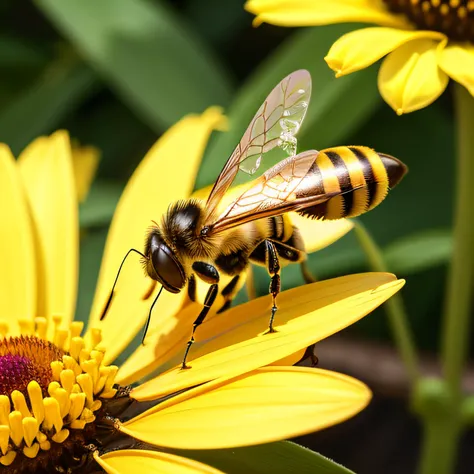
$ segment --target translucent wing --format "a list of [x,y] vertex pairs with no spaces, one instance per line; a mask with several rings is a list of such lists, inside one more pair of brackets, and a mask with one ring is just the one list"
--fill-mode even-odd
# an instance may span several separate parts
[[319,154],[316,150],[310,150],[285,159],[271,168],[253,183],[252,187],[231,203],[225,211],[219,216],[215,222],[209,225],[209,231],[214,232],[220,232],[247,222],[265,217],[273,216],[292,211],[297,211],[327,201],[336,194],[318,194],[319,187],[314,187],[314,180],[309,172]]
[[235,149],[217,179],[211,192],[206,205],[207,211],[206,225],[212,220],[214,212],[223,196],[232,183],[239,170],[252,174],[259,168],[263,154],[278,146],[287,151],[289,155],[294,155],[296,151],[296,135],[306,114],[311,93],[311,78],[309,72],[305,70],[298,70],[284,78],[272,91],[261,106],[250,123],[240,142]]

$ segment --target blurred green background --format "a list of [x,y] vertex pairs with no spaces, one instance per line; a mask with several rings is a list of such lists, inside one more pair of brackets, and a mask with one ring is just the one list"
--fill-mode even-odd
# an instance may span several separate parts
[[[399,118],[381,99],[375,84],[378,65],[336,81],[323,59],[333,41],[354,26],[342,25],[315,28],[287,29],[264,25],[255,29],[251,26],[252,16],[243,10],[243,0],[99,0],[38,0],[34,2],[4,0],[0,7],[0,138],[17,154],[32,138],[65,127],[78,142],[97,146],[102,154],[98,174],[88,198],[79,211],[82,225],[79,318],[87,317],[109,222],[124,184],[145,152],[170,125],[189,112],[201,112],[209,105],[222,105],[230,119],[230,132],[214,134],[200,170],[197,187],[212,183],[265,96],[285,75],[298,68],[307,68],[313,76],[313,92],[310,109],[299,137],[299,150],[342,145],[366,145],[400,158],[410,167],[410,174],[382,205],[361,219],[384,251],[390,270],[409,281],[402,292],[419,347],[433,351],[437,345],[447,262],[451,249],[450,229],[453,188],[453,138],[451,91],[424,110]],[[310,257],[310,267],[320,279],[368,269],[366,261],[352,232],[337,243]],[[349,330],[352,338],[392,342],[382,310],[378,314],[365,319]],[[299,268],[285,268],[282,278],[284,288],[302,284]],[[260,292],[266,292],[267,278],[257,279]],[[186,156],[176,157],[185,164]]]

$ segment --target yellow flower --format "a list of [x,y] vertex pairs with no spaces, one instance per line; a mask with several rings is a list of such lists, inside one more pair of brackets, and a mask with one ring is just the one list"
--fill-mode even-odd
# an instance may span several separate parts
[[369,66],[385,56],[379,71],[378,82],[379,91],[384,99],[399,115],[423,108],[435,101],[444,92],[450,77],[465,87],[474,96],[474,0],[249,0],[244,8],[256,15],[254,23],[258,25],[263,22],[284,26],[315,26],[347,22],[360,22],[376,24],[380,26],[359,29],[346,34],[334,43],[325,59],[328,64],[336,73],[336,77],[354,72]]
[[[154,315],[151,336],[121,368],[112,364],[143,326],[153,294],[138,262],[127,263],[106,319],[98,321],[120,261],[129,247],[139,244],[150,221],[166,211],[169,201],[189,196],[206,142],[212,130],[222,125],[223,117],[217,109],[209,109],[203,115],[186,117],[168,131],[148,153],[129,182],[120,201],[110,229],[94,305],[85,333],[81,322],[73,320],[77,286],[79,232],[75,183],[87,182],[73,173],[90,175],[94,160],[87,159],[74,166],[69,137],[65,131],[35,140],[15,161],[7,146],[0,145],[0,239],[0,293],[0,461],[2,472],[94,472],[98,464],[109,473],[161,472],[216,473],[214,468],[169,452],[173,449],[215,449],[258,444],[291,437],[333,425],[359,412],[370,400],[370,392],[364,384],[350,377],[325,370],[291,366],[308,346],[360,319],[404,286],[393,275],[372,273],[344,277],[282,292],[275,334],[261,335],[268,325],[269,297],[260,298],[209,318],[200,329],[190,357],[192,370],[180,370],[179,363],[197,306],[180,295],[162,295]],[[305,231],[312,248],[324,245],[351,227],[343,223],[325,232],[320,223],[310,222]],[[127,385],[145,377],[149,380],[132,388]],[[311,233],[311,226],[323,235],[321,239]]]

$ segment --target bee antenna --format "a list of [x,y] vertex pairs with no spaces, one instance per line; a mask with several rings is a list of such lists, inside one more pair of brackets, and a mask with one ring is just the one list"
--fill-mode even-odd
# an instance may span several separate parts
[[148,260],[148,259],[144,254],[137,250],[132,248],[127,253],[123,259],[118,270],[117,274],[106,304],[104,308],[100,317],[100,320],[103,320],[105,317],[112,301],[116,284],[117,284],[118,279],[123,266],[127,258],[132,252],[136,253],[142,257],[143,259]]
[[150,308],[143,335],[141,344],[144,345],[145,338],[147,333],[150,321],[153,308],[159,297],[160,296],[163,289],[163,287],[162,285],[158,293],[150,307]]

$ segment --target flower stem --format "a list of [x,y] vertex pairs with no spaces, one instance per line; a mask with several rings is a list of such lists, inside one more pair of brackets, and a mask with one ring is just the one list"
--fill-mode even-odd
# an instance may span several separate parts
[[[399,294],[394,294],[388,301],[384,303],[384,307],[388,315],[389,322],[394,338],[412,385],[416,383],[419,378],[418,358],[413,338],[402,298]],[[355,232],[361,246],[367,257],[372,270],[382,272],[387,272],[388,270],[382,255],[381,251],[369,233],[360,221],[355,220]]]
[[425,418],[423,429],[423,441],[420,456],[420,467],[419,474],[450,474],[454,473],[454,461],[456,458],[457,444],[447,440],[448,437],[458,439],[460,429],[456,421],[446,418],[442,421],[438,419],[433,419]]
[[474,287],[474,138],[474,100],[464,87],[456,84],[455,95],[455,101],[457,117],[457,154],[458,158],[457,167],[456,197],[453,235],[454,245],[450,269],[448,277],[447,294],[442,333],[442,358],[444,374],[446,380],[453,393],[459,394],[463,367],[467,356],[470,320],[469,319],[472,296],[471,292]]
[[444,410],[423,413],[423,400],[420,405],[421,409],[420,413],[424,422],[425,434],[419,473],[424,474],[450,474],[454,472],[459,441],[466,422],[463,412],[464,403],[461,384],[463,367],[467,357],[470,332],[470,312],[474,282],[474,189],[473,185],[474,181],[474,99],[462,86],[455,84],[455,101],[457,120],[457,140],[456,195],[453,237],[454,245],[448,279],[445,310],[443,319],[441,355],[443,367],[445,400]]

